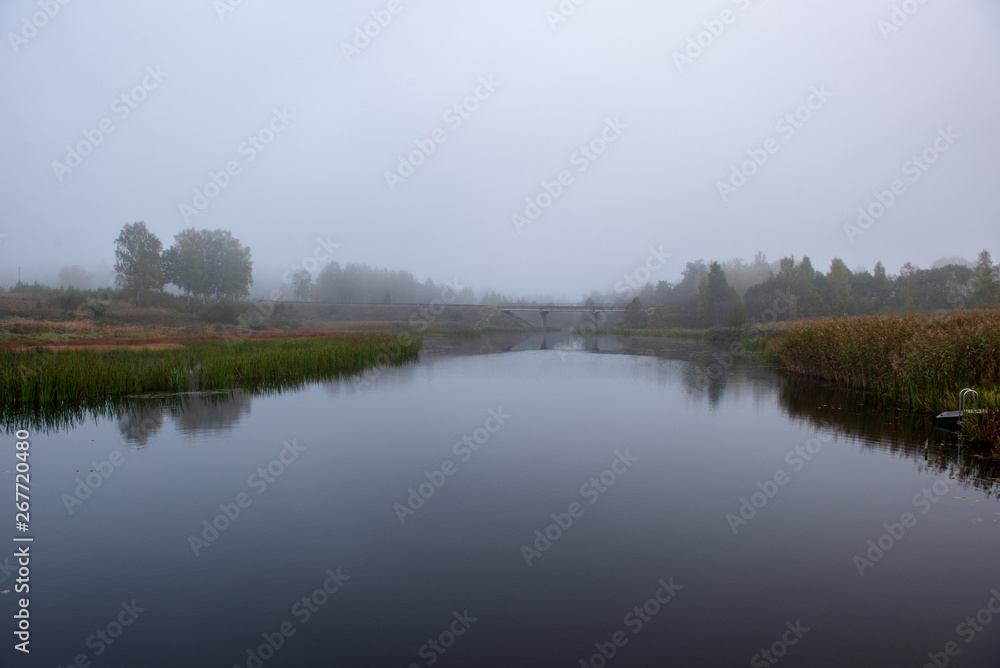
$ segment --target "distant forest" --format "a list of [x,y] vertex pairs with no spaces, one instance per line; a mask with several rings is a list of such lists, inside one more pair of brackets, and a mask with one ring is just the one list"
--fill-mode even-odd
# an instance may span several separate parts
[[[636,307],[652,306],[669,307],[675,320],[686,325],[713,326],[741,326],[755,322],[839,315],[861,315],[912,312],[931,313],[943,310],[1000,307],[1000,266],[994,265],[990,253],[984,249],[973,267],[956,257],[937,263],[933,269],[921,269],[907,262],[897,274],[889,275],[882,263],[877,263],[873,271],[861,270],[851,271],[841,259],[834,259],[825,273],[814,268],[808,255],[797,262],[793,257],[785,257],[772,266],[760,252],[751,265],[738,259],[723,263],[698,261],[687,263],[681,282],[674,284],[661,281],[654,286],[646,284],[632,297],[631,302]],[[621,303],[621,295],[595,293],[587,300],[591,303]]]
[[[626,324],[638,325],[656,323],[690,327],[741,326],[755,322],[839,315],[858,315],[912,312],[930,313],[965,308],[1000,308],[1000,266],[994,265],[990,251],[983,250],[974,264],[960,258],[944,258],[926,270],[907,263],[896,274],[889,274],[880,261],[873,269],[849,269],[841,259],[834,259],[825,272],[814,268],[809,257],[785,257],[771,264],[762,252],[750,263],[741,260],[688,262],[679,282],[620,283],[608,292],[594,291],[577,304],[592,306],[630,306]],[[184,230],[177,233],[169,249],[140,222],[124,226],[116,242],[115,284],[119,290],[93,289],[92,278],[81,266],[65,267],[59,274],[60,291],[46,286],[17,283],[10,291],[45,296],[69,310],[87,299],[121,299],[140,304],[167,305],[172,299],[201,305],[224,300],[231,302],[248,299],[253,281],[251,252],[226,230]],[[541,305],[554,303],[550,297],[514,297],[489,290],[478,297],[469,286],[417,280],[411,273],[331,261],[321,267],[316,262],[316,276],[304,268],[294,268],[283,276],[283,288],[271,291],[270,298],[277,301],[309,301],[331,303],[425,304],[440,300],[456,304],[496,304]],[[167,293],[165,286],[174,285],[184,296]]]

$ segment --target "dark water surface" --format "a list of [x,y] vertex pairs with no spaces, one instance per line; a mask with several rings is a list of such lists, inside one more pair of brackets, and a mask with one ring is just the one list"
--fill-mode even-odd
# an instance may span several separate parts
[[[863,395],[779,377],[762,367],[687,343],[628,339],[581,342],[536,337],[520,342],[492,340],[430,345],[418,365],[384,370],[363,380],[330,382],[283,394],[191,400],[185,407],[148,408],[116,419],[89,419],[66,431],[32,431],[31,657],[13,651],[14,591],[0,595],[5,631],[0,666],[84,666],[443,666],[919,666],[996,667],[1000,663],[1000,512],[993,470],[948,443],[926,418],[879,406]],[[15,589],[11,543],[0,551],[0,590]],[[15,466],[13,436],[6,435],[0,470]],[[2,489],[13,489],[12,473],[0,473]]]

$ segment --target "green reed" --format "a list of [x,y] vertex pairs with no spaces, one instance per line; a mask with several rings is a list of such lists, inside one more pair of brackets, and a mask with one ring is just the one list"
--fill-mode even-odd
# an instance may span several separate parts
[[0,352],[0,404],[6,406],[59,405],[75,402],[99,403],[108,399],[148,393],[168,393],[198,390],[242,389],[251,391],[292,387],[308,382],[357,374],[375,366],[404,364],[417,360],[422,341],[381,334],[352,334],[327,337],[233,341],[213,340],[190,342],[178,349],[78,349],[53,352],[40,349]]

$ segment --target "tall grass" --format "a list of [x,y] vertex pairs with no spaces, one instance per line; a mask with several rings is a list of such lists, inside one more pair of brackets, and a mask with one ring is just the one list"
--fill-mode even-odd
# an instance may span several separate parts
[[94,350],[81,349],[50,352],[39,350],[0,352],[0,404],[17,406],[59,405],[76,402],[99,402],[118,397],[157,392],[181,392],[193,389],[212,390],[239,388],[250,391],[290,387],[309,381],[356,374],[378,364],[403,364],[416,360],[421,346],[419,338],[401,342],[396,336],[375,334],[353,334],[291,339],[245,340],[234,343],[220,340],[190,342],[180,349],[140,349],[114,348]]
[[839,384],[873,391],[919,410],[938,412],[957,409],[958,393],[964,386],[978,389],[988,413],[966,423],[973,436],[1000,445],[1000,311],[995,310],[952,312],[944,316],[902,315],[828,318],[797,324],[767,346],[767,355],[790,372],[825,379]]

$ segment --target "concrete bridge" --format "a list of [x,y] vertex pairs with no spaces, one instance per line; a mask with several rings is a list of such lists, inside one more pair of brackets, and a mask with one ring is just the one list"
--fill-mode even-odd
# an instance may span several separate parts
[[511,306],[497,305],[499,311],[517,319],[532,327],[535,326],[517,314],[519,313],[536,313],[540,314],[543,332],[547,327],[547,317],[550,312],[567,312],[590,313],[594,320],[595,327],[600,325],[600,314],[612,312],[625,312],[627,307],[621,306],[545,306]]

